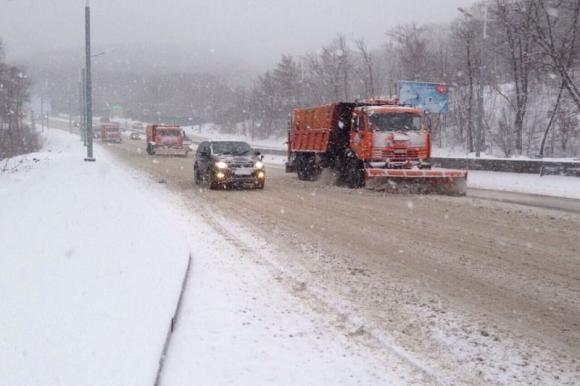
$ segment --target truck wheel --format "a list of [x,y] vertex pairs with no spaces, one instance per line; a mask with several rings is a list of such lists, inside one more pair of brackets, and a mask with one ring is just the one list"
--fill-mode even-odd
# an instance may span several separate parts
[[314,155],[306,154],[301,154],[296,157],[296,168],[299,180],[309,181],[313,181],[317,179],[321,172],[321,168],[317,163]]
[[297,158],[297,162],[296,168],[298,179],[303,181],[308,179],[308,177],[307,170],[301,157],[299,158]]
[[152,145],[148,144],[147,147],[147,153],[150,155],[154,155],[155,153],[154,149],[153,149]]
[[361,161],[357,159],[352,159],[347,162],[345,173],[345,181],[348,187],[354,189],[363,187],[365,185],[364,174],[363,166]]
[[295,164],[297,175],[299,180],[305,180],[306,178],[305,173],[305,169],[303,160],[303,156],[301,154],[297,154],[295,160]]

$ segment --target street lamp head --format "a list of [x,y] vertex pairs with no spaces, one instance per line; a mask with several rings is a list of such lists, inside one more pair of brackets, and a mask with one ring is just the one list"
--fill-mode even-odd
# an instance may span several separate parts
[[463,8],[462,7],[458,7],[457,10],[465,16],[469,18],[474,18],[474,16],[469,12]]

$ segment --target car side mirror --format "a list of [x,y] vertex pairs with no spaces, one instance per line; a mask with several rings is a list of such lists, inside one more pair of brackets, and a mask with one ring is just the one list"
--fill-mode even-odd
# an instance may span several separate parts
[[205,158],[209,156],[209,153],[207,151],[203,151],[200,153],[201,157],[204,157]]

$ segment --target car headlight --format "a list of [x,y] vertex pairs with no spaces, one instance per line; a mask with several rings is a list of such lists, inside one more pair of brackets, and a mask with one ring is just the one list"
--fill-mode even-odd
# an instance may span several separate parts
[[222,161],[219,161],[215,163],[215,166],[219,169],[224,169],[228,168],[228,164],[227,163]]
[[257,169],[261,169],[265,166],[264,165],[261,161],[257,161],[255,164],[255,168]]

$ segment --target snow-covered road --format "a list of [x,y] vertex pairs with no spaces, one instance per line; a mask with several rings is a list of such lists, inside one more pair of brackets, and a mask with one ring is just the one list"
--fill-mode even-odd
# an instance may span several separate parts
[[448,384],[529,384],[539,380],[553,384],[573,384],[580,370],[574,360],[578,355],[578,319],[579,301],[575,288],[580,275],[577,252],[580,247],[577,235],[580,226],[576,200],[553,199],[513,194],[478,191],[479,196],[455,197],[394,194],[336,187],[331,173],[324,173],[317,182],[304,182],[278,168],[267,166],[268,177],[265,191],[210,191],[193,183],[191,158],[146,156],[140,141],[128,141],[122,144],[101,147],[117,157],[118,162],[146,173],[155,181],[164,181],[169,190],[178,194],[191,212],[201,214],[216,231],[269,270],[273,276],[308,307],[317,311],[355,347],[365,347],[384,363],[401,361],[423,375],[425,381]]
[[405,363],[380,363],[368,350],[352,347],[343,334],[337,333],[272,275],[250,248],[243,248],[208,224],[212,217],[190,211],[161,184],[117,165],[108,154],[99,151],[96,163],[83,163],[83,149],[76,137],[57,130],[49,130],[44,151],[11,159],[4,172],[0,174],[0,294],[0,385],[149,385],[153,383],[168,324],[175,306],[189,250],[193,257],[192,272],[177,330],[170,348],[162,385],[260,385],[394,384],[426,379],[422,371]]

